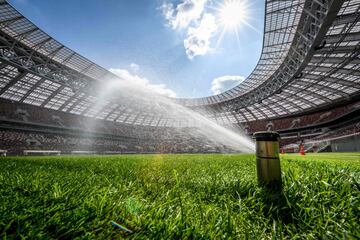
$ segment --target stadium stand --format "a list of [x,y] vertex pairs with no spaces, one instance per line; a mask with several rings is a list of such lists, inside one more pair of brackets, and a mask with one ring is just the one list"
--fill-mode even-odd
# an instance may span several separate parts
[[[292,139],[287,139],[282,141],[282,148],[287,152],[298,152],[298,147],[301,143],[305,143],[305,148],[307,152],[320,152],[325,150],[328,151],[339,151],[339,149],[330,149],[331,143],[335,140],[342,139],[346,139],[357,136],[360,136],[360,120],[359,122],[341,127],[334,130],[329,130],[325,132],[314,137],[301,135],[300,137],[295,137]],[[349,143],[350,145],[354,144],[353,151],[358,151],[359,147],[357,147],[357,140],[353,143]]]
[[254,121],[246,123],[248,127],[248,131],[252,133],[258,131],[267,131],[270,123],[271,123],[271,130],[279,131],[284,130],[295,129],[299,128],[308,127],[331,121],[337,118],[340,118],[352,112],[358,112],[360,109],[360,102],[356,102],[351,104],[340,107],[335,108],[331,108],[331,110],[321,111],[314,113],[293,117],[279,118],[281,119],[266,120]]

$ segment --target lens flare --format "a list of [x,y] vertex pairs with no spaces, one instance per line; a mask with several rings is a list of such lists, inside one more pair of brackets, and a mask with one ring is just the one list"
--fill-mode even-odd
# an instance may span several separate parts
[[222,25],[223,25],[228,29],[233,29],[238,28],[241,24],[245,22],[247,18],[247,10],[246,1],[242,0],[226,0],[222,5],[219,10],[219,19]]

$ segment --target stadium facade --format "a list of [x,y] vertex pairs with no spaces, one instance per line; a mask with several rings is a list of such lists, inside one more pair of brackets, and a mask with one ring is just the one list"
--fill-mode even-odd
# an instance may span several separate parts
[[[221,125],[241,128],[249,135],[256,131],[275,130],[281,133],[283,149],[294,151],[299,142],[306,142],[307,150],[318,151],[328,150],[337,151],[360,151],[360,0],[291,0],[287,1],[267,0],[265,10],[265,22],[262,53],[258,62],[252,73],[239,85],[218,95],[193,99],[173,99],[179,104],[195,111],[200,112]],[[140,106],[133,100],[117,98],[103,100],[98,98],[96,92],[101,83],[119,78],[112,73],[58,42],[36,26],[4,0],[0,0],[0,148],[15,154],[29,150],[59,150],[66,152],[85,150],[87,145],[93,146],[93,151],[106,153],[123,152],[177,152],[220,151],[221,149],[208,142],[202,144],[192,133],[194,129],[185,119],[173,118],[166,114],[166,109],[148,103]],[[88,130],[84,123],[90,118],[97,123],[96,132]]]

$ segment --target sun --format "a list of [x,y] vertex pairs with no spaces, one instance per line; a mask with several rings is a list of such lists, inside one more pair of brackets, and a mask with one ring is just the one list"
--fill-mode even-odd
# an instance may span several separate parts
[[219,19],[222,25],[227,29],[233,29],[238,28],[241,24],[246,22],[247,18],[247,8],[246,1],[244,0],[225,0],[223,4],[220,6],[219,11]]
[[217,3],[217,7],[213,8],[217,12],[216,17],[217,15],[217,23],[222,26],[222,30],[219,35],[216,45],[217,49],[220,45],[224,36],[227,32],[234,33],[236,37],[237,42],[240,50],[240,36],[239,32],[241,27],[245,26],[250,28],[256,32],[261,33],[259,30],[250,23],[254,18],[250,17],[253,13],[251,7],[252,4],[247,0],[223,0],[222,4]]

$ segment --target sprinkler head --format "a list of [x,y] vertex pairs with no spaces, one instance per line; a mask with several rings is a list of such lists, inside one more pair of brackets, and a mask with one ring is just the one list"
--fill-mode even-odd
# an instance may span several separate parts
[[258,180],[259,184],[269,189],[281,189],[282,182],[281,179],[281,172],[279,154],[279,141],[280,137],[277,132],[257,132],[252,136],[256,141],[256,150],[257,172]]

